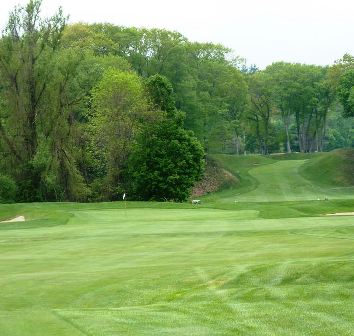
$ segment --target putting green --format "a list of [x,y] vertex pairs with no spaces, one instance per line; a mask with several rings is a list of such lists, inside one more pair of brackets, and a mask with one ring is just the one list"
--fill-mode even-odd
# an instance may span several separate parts
[[[56,203],[0,205],[0,221],[23,215],[27,222],[0,223],[0,336],[33,336],[200,335],[285,335],[312,335],[325,336],[354,334],[354,216],[324,216],[328,213],[354,211],[354,195],[344,188],[334,190],[329,187],[320,187],[298,174],[305,160],[275,160],[257,156],[241,158],[224,156],[223,161],[228,169],[241,177],[241,184],[238,188],[225,190],[203,198],[202,204],[197,206],[189,204],[127,202],[126,209],[121,202],[92,204]],[[313,201],[318,198],[330,197],[328,201]]]
[[[201,208],[191,209],[174,209],[130,208],[126,209],[90,210],[77,204],[76,209],[63,209],[61,214],[70,213],[68,222],[51,227],[35,220],[25,223],[34,227],[30,229],[0,229],[0,298],[0,335],[7,335],[190,335],[352,335],[354,331],[354,275],[354,232],[353,217],[321,217],[282,219],[261,219],[256,210],[234,211]],[[42,214],[50,215],[51,205],[42,204]],[[60,216],[59,209],[55,215]]]

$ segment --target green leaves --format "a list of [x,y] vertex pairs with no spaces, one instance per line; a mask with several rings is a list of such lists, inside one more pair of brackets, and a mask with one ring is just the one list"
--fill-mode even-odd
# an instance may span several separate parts
[[130,162],[130,171],[132,178],[132,187],[134,196],[143,200],[155,200],[164,201],[168,200],[179,201],[183,201],[187,199],[193,186],[197,180],[201,178],[203,171],[203,159],[204,155],[202,147],[196,138],[187,131],[182,128],[172,119],[164,119],[145,128],[133,150],[132,156]]
[[347,70],[341,77],[339,83],[338,89],[338,93],[339,99],[343,106],[344,110],[344,115],[347,117],[354,117],[354,65],[353,68]]
[[179,201],[183,201],[187,199],[193,186],[202,176],[204,163],[203,162],[204,153],[201,145],[190,130],[188,131],[183,128],[183,122],[184,118],[183,114],[177,112],[174,104],[172,87],[166,78],[156,75],[149,78],[146,82],[147,91],[149,92],[154,107],[166,113],[165,116],[153,123],[146,125],[138,137],[133,149],[129,164],[132,192],[135,198],[146,200],[157,200],[164,201],[168,200]]
[[156,74],[156,75],[149,77],[145,85],[148,93],[152,102],[153,107],[158,110],[164,111],[168,115],[173,117],[175,113],[176,109],[175,105],[175,101],[173,97],[173,89],[171,84],[166,77]]
[[145,122],[150,118],[151,114],[142,81],[136,73],[132,72],[125,72],[110,67],[104,74],[102,78],[93,90],[93,113],[90,122],[89,136],[91,143],[90,147],[92,156],[93,170],[99,173],[95,176],[99,179],[104,178],[102,182],[105,196],[111,199],[119,198],[119,195],[127,184],[126,169],[128,159],[137,133],[143,122]]
[[[20,200],[86,200],[89,194],[92,199],[117,199],[121,191],[129,187],[133,174],[137,197],[181,200],[185,198],[191,185],[199,177],[201,150],[197,137],[207,153],[221,152],[226,153],[256,152],[265,153],[282,150],[320,151],[344,143],[351,144],[350,123],[344,126],[340,117],[341,107],[333,101],[336,93],[343,107],[345,116],[354,116],[353,57],[347,54],[331,68],[279,62],[260,72],[255,66],[248,69],[244,59],[230,56],[230,50],[219,44],[192,42],[179,33],[160,29],[127,28],[110,24],[91,24],[79,23],[67,26],[61,9],[51,18],[40,18],[41,0],[30,0],[26,6],[16,8],[10,15],[8,24],[0,41],[0,169],[14,180],[19,189]],[[129,177],[127,166],[132,152],[141,154],[140,166]],[[144,188],[143,176],[149,176],[153,188],[147,195],[137,193],[140,184]],[[328,124],[335,129],[328,131]],[[331,120],[330,112],[336,115]]]
[[16,199],[18,189],[16,184],[14,180],[12,178],[0,174],[0,203],[5,203],[14,202]]

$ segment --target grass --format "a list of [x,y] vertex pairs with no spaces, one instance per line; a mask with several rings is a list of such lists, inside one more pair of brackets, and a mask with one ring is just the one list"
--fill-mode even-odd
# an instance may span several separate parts
[[232,155],[214,155],[216,159],[232,173],[236,175],[240,182],[238,188],[226,189],[206,197],[207,200],[218,202],[222,201],[227,202],[237,201],[252,202],[270,202],[314,200],[333,199],[352,199],[354,192],[354,173],[351,169],[354,165],[354,151],[341,150],[328,153],[314,154],[308,154],[300,153],[296,159],[297,154],[276,155],[267,157],[255,155],[236,157]]
[[300,173],[306,178],[311,180],[318,185],[331,188],[338,189],[338,187],[354,187],[354,150],[347,150],[341,149],[317,156],[315,160],[310,160],[301,168]]
[[[354,335],[354,217],[328,217],[323,215],[330,212],[354,211],[354,196],[340,190],[333,191],[327,184],[306,179],[300,172],[314,158],[286,159],[266,158],[259,156],[241,158],[217,156],[221,163],[240,178],[240,186],[204,197],[201,207],[188,204],[128,202],[126,210],[122,203],[79,204],[73,203],[45,203],[0,205],[0,220],[24,214],[29,221],[22,223],[0,223],[0,336],[161,335]],[[328,201],[310,200],[319,190],[332,195]]]

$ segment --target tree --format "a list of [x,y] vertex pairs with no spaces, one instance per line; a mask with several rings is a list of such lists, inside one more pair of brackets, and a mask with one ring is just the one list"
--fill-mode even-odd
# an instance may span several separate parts
[[17,188],[16,184],[12,179],[7,176],[1,175],[0,173],[0,203],[5,203],[14,202],[16,198]]
[[91,127],[92,150],[96,165],[101,171],[97,174],[97,178],[103,179],[102,192],[110,199],[115,199],[123,192],[127,182],[125,174],[129,156],[131,152],[132,145],[135,139],[136,133],[143,123],[146,122],[149,116],[149,110],[147,101],[142,82],[138,75],[132,72],[125,72],[111,68],[106,71],[101,80],[94,89],[93,94],[93,103],[94,111],[90,122]]
[[280,62],[274,63],[264,71],[270,75],[272,80],[271,85],[273,96],[273,100],[282,117],[287,140],[287,151],[291,152],[291,142],[292,138],[290,132],[292,120],[296,129],[297,147],[302,152],[308,152],[322,149],[325,132],[327,116],[330,107],[333,102],[333,97],[327,76],[327,68],[312,65],[296,64]]
[[80,199],[84,189],[83,182],[77,169],[73,152],[74,148],[70,143],[73,138],[69,136],[74,126],[73,111],[81,101],[82,95],[76,91],[76,77],[81,57],[69,51],[60,50],[61,36],[66,23],[66,19],[61,10],[55,15],[48,19],[41,19],[40,14],[41,1],[35,0],[30,0],[26,6],[17,8],[10,14],[9,21],[0,42],[0,75],[2,84],[0,92],[0,131],[2,138],[2,146],[7,154],[7,164],[17,168],[9,170],[19,186],[20,200]]
[[256,136],[258,140],[259,146],[259,152],[263,154],[269,154],[269,138],[272,107],[273,104],[269,79],[268,78],[267,73],[261,72],[256,72],[256,73],[249,75],[249,89],[251,105],[249,110],[248,119],[255,124]]
[[171,84],[166,77],[157,74],[148,78],[146,82],[146,88],[152,102],[153,108],[166,112],[168,116],[172,116],[173,117],[176,110],[175,103],[173,96],[173,89]]
[[328,81],[330,85],[332,92],[336,94],[340,103],[343,107],[343,113],[344,117],[350,117],[354,116],[354,64],[354,56],[349,54],[345,54],[342,58],[336,61],[334,65],[330,67],[328,77]]
[[154,107],[165,113],[160,118],[153,123],[144,127],[134,147],[130,161],[130,171],[132,182],[132,190],[135,197],[144,200],[166,200],[183,201],[187,199],[195,182],[201,178],[203,172],[204,162],[204,153],[201,145],[191,132],[183,129],[184,115],[176,111],[173,100],[171,86],[166,78],[157,75],[149,78],[146,84],[147,90],[151,96]]
[[137,141],[132,153],[130,164],[131,168],[132,188],[135,197],[142,200],[151,200],[164,201],[168,200],[179,201],[183,201],[187,199],[194,184],[201,178],[203,171],[203,161],[204,153],[201,145],[191,132],[182,128],[179,122],[173,119],[164,119],[164,120],[146,127]]
[[343,112],[345,117],[353,117],[354,115],[354,65],[353,68],[349,69],[341,76],[338,87],[338,96],[340,101],[343,106]]
[[294,110],[294,103],[295,97],[294,90],[295,80],[296,76],[294,74],[293,67],[289,64],[278,62],[279,63],[274,63],[265,70],[270,80],[269,84],[272,95],[272,100],[274,104],[280,112],[281,117],[284,127],[285,134],[286,138],[286,149],[289,154],[292,150],[291,145],[292,140],[290,131],[291,123],[293,117],[295,113]]

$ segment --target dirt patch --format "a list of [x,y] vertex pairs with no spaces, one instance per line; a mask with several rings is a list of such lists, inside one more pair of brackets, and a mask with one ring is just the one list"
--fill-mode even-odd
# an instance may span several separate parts
[[354,216],[354,212],[344,212],[340,213],[335,213],[325,214],[328,216]]
[[4,223],[19,222],[23,222],[25,221],[25,217],[23,216],[18,216],[14,218],[13,219],[0,222],[0,223]]
[[219,166],[219,165],[215,160],[209,159],[205,170],[205,174],[202,180],[197,183],[194,187],[192,193],[192,197],[196,197],[220,190],[220,189],[237,184],[238,180],[233,174]]

